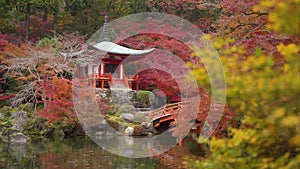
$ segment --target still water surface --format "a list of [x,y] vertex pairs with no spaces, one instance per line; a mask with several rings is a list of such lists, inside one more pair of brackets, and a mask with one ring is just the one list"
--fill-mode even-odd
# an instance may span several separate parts
[[0,142],[0,168],[7,169],[56,169],[74,169],[72,168],[81,169],[170,169],[159,161],[149,158],[138,159],[121,157],[110,153],[102,149],[88,138],[76,137],[77,138],[51,139],[35,139],[29,144],[21,146],[12,145]]

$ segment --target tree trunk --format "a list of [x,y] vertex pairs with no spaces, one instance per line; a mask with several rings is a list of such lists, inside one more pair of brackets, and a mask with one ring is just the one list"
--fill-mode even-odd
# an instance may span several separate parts
[[30,7],[30,3],[27,3],[26,10],[26,25],[25,40],[28,41],[29,40],[29,36],[30,24],[30,10],[31,12]]
[[48,18],[48,11],[49,11],[47,6],[45,6],[44,9],[43,21],[46,22]]
[[56,36],[57,22],[57,17],[58,15],[56,11],[54,14],[53,28],[54,36],[55,38]]

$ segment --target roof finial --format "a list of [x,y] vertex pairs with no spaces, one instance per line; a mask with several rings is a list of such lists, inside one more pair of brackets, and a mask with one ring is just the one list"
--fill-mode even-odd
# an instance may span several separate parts
[[106,14],[105,16],[105,20],[104,24],[107,24],[108,20],[108,16]]
[[109,36],[108,23],[108,17],[109,16],[105,15],[104,20],[104,24],[103,29],[102,36],[101,40],[102,38],[102,41],[111,41]]

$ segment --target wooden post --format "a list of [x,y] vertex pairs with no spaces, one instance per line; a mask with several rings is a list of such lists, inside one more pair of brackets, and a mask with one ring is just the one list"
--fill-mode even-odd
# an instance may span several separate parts
[[104,80],[101,80],[101,89],[104,89]]
[[130,79],[129,84],[129,85],[132,90],[133,85],[132,87],[132,81]]

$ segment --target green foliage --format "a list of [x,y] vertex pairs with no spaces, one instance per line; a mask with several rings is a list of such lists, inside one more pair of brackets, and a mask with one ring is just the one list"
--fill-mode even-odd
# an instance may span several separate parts
[[61,50],[62,46],[61,42],[58,42],[60,41],[56,38],[47,38],[47,37],[42,39],[38,42],[38,46],[43,47],[52,48],[57,50]]
[[133,121],[137,123],[147,122],[148,119],[147,118],[145,114],[141,113],[138,113],[134,114],[134,116]]
[[137,94],[137,100],[145,107],[149,107],[153,104],[155,97],[155,95],[150,91],[138,91]]
[[123,104],[125,105],[121,105],[118,109],[118,113],[122,114],[123,113],[133,113],[135,111],[135,107],[131,105],[127,104]]

